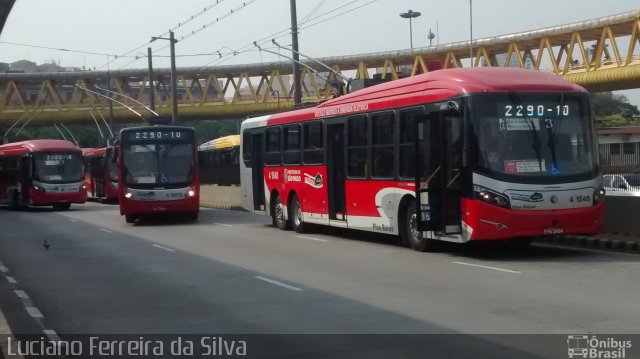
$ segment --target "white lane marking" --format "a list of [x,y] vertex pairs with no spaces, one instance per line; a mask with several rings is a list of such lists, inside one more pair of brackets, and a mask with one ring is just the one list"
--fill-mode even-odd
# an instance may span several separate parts
[[17,296],[22,299],[29,299],[29,296],[22,290],[16,290],[14,291]]
[[0,272],[5,273],[7,273],[9,271],[8,268],[2,265],[0,265]]
[[154,244],[151,246],[170,252],[175,252],[175,250],[170,248],[155,244]]
[[514,270],[500,268],[488,266],[481,265],[468,263],[462,262],[454,262],[452,263],[463,265],[482,268],[488,269],[505,272],[510,273],[522,273],[522,272]]
[[31,317],[36,318],[42,318],[44,317],[37,307],[27,306],[25,308]]
[[255,276],[255,278],[278,286],[295,291],[302,291],[303,289],[288,285],[272,279],[267,278],[260,276]]
[[214,225],[219,225],[227,227],[231,227],[234,225],[221,223],[214,222]]
[[18,283],[16,279],[10,276],[6,276],[7,281],[12,284],[16,284]]
[[105,232],[108,233],[113,233],[113,232],[107,229],[102,229],[104,228],[100,229],[100,230]]
[[329,242],[328,240],[317,238],[305,236],[295,236],[298,238],[309,240],[321,242]]
[[78,221],[74,219],[69,218],[68,221],[75,223],[79,222]]

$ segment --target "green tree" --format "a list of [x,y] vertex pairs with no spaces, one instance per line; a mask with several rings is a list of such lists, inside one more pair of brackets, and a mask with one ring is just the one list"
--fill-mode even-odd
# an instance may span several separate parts
[[614,94],[610,92],[592,93],[591,96],[591,102],[597,124],[602,127],[627,126],[640,125],[640,120],[633,117],[640,115],[640,111],[636,105],[630,104],[628,99],[625,95]]

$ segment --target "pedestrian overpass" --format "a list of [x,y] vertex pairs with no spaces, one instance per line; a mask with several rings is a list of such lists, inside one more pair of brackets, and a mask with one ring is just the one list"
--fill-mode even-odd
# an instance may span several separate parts
[[[467,41],[413,49],[321,58],[317,59],[349,78],[391,80],[445,68],[469,66],[472,48],[472,66],[514,66],[552,72],[591,91],[621,90],[640,87],[640,10],[570,24],[474,40],[472,44]],[[8,126],[20,119],[34,124],[93,121],[94,117],[108,117],[109,100],[95,94],[109,87],[115,92],[125,95],[112,97],[148,117],[149,112],[126,97],[148,104],[151,94],[147,69],[129,69],[113,71],[93,71],[46,73],[0,73],[0,125]],[[294,108],[291,83],[292,65],[287,61],[208,67],[177,68],[179,119],[227,119]],[[335,96],[335,87],[327,83],[322,77],[345,84],[339,77],[311,61],[305,63],[323,75],[318,76],[308,69],[302,68],[302,97],[305,104],[319,103]],[[154,69],[154,93],[156,109],[161,115],[171,116],[170,69]],[[120,122],[140,122],[139,117],[119,103],[112,102],[113,119]]]

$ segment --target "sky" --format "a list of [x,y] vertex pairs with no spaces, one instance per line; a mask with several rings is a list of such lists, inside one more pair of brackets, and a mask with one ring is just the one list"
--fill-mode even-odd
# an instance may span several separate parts
[[[177,66],[208,66],[276,61],[286,61],[273,54],[256,51],[252,41],[262,40],[266,48],[277,51],[269,41],[275,35],[282,46],[290,45],[290,0],[17,0],[0,36],[0,62],[12,62],[23,59],[41,63],[54,61],[62,66],[104,69],[146,68],[146,58],[135,60],[135,56],[146,55],[147,46],[154,48],[154,67],[169,67],[167,42],[161,40],[148,44],[151,36],[162,36],[175,27]],[[430,1],[415,0],[297,0],[298,22],[302,23],[299,38],[301,53],[314,57],[349,55],[409,48],[409,21],[398,16],[409,9],[423,13],[413,20],[413,47],[429,46],[428,29],[437,34],[434,44],[469,40],[469,0]],[[538,0],[534,1],[474,0],[473,5],[473,38],[488,37],[571,23],[640,9],[638,0]],[[7,42],[95,53],[87,54],[12,45],[1,42]],[[640,89],[620,92],[640,107]]]

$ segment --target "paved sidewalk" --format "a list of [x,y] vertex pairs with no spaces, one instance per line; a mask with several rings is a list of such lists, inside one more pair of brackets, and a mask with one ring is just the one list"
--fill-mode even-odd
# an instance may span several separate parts
[[640,236],[627,234],[611,233],[606,233],[596,236],[558,236],[542,238],[537,241],[544,243],[553,243],[588,248],[602,249],[627,252],[630,253],[640,254]]

